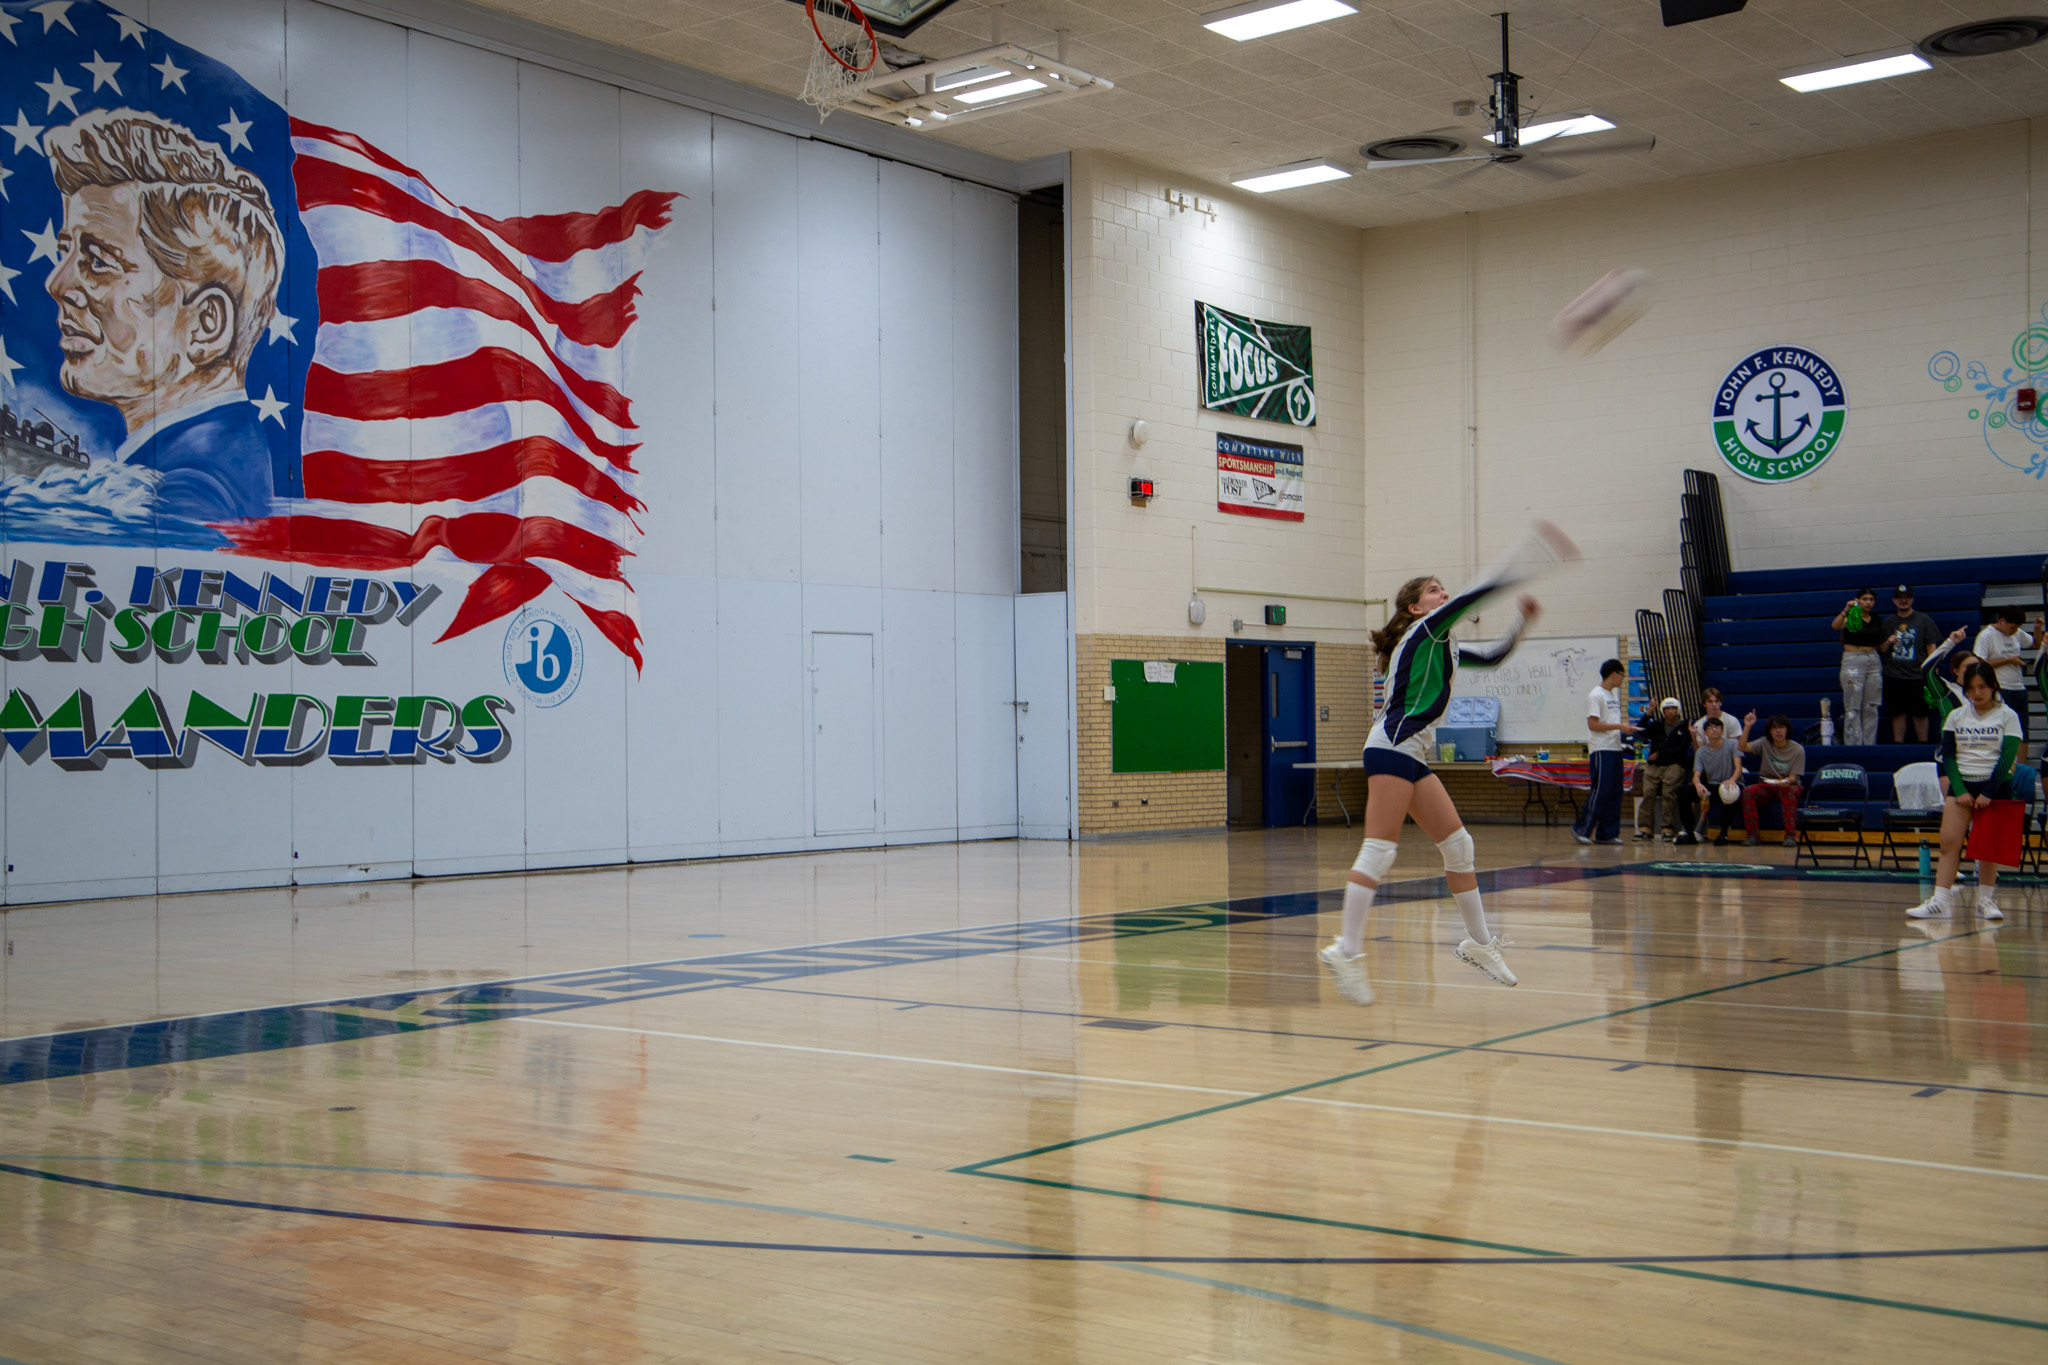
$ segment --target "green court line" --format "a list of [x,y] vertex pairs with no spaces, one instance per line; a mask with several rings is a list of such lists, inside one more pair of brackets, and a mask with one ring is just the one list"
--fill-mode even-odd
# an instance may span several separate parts
[[1492,1047],[1593,1022],[1601,1022],[1652,1009],[1894,955],[1909,950],[1984,933],[1981,929],[1951,935],[1944,939],[1915,942],[1831,962],[1807,966],[1530,1029],[1460,1047],[1437,1050],[1425,1054],[1126,1127],[952,1168],[952,1173],[981,1174],[987,1168],[1305,1092],[1431,1060]]
[[[1510,1034],[1460,1048],[1443,1049],[1375,1067],[1161,1119],[954,1168],[950,1172],[1010,1182],[1272,1220],[1333,1227],[1545,1257],[1572,1254],[1418,1231],[1201,1202],[991,1171],[987,1168],[1324,1087],[1422,1062],[1731,991],[1851,965],[1986,932],[1978,929],[1767,975]],[[1663,1266],[1629,1264],[1623,1267],[1693,1279],[2034,1329],[2048,1331],[2048,1323],[1787,1284]]]
[[1888,1307],[1923,1313],[2039,1330],[2048,1331],[2047,1322],[1885,1299],[1871,1296],[1687,1270],[1666,1266],[1630,1263],[1622,1268],[1717,1282],[1736,1286],[1764,1288],[1782,1292],[1867,1305]]

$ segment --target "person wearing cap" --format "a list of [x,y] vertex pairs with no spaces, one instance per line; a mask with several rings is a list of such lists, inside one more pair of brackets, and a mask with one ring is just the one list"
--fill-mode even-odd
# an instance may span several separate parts
[[1646,717],[1638,731],[1637,739],[1647,745],[1647,758],[1639,769],[1641,783],[1635,837],[1639,840],[1653,839],[1662,827],[1674,836],[1692,829],[1691,802],[1682,800],[1681,794],[1690,795],[1687,779],[1691,765],[1691,732],[1683,718],[1679,700],[1669,696],[1662,701],[1655,717]]
[[1880,627],[1886,634],[1878,649],[1883,656],[1883,701],[1891,722],[1892,742],[1904,744],[1910,719],[1916,744],[1929,743],[1930,713],[1920,665],[1941,638],[1939,627],[1929,615],[1915,610],[1913,587],[1901,583],[1891,591],[1895,613],[1885,618]]

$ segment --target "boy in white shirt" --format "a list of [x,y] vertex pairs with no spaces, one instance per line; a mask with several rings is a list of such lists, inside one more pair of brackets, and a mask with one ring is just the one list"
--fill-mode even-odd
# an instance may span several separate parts
[[2028,754],[2026,677],[2021,654],[2032,649],[2043,630],[2043,618],[2037,613],[2032,633],[2022,628],[2023,614],[2019,607],[1999,607],[1996,622],[1983,628],[1976,639],[1974,652],[1996,670],[1998,693],[2005,705],[2011,708],[2019,720],[2021,739],[2019,761],[2026,762]]
[[1588,751],[1591,785],[1585,805],[1574,823],[1572,833],[1577,843],[1619,844],[1623,765],[1622,736],[1635,734],[1637,726],[1623,719],[1622,698],[1627,674],[1618,659],[1608,659],[1601,666],[1601,683],[1589,692],[1587,702]]

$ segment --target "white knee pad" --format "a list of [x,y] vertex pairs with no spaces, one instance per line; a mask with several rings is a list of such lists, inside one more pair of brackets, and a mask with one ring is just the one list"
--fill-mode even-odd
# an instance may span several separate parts
[[1472,873],[1475,868],[1475,846],[1469,832],[1461,827],[1457,832],[1437,845],[1447,872]]
[[1396,860],[1397,844],[1391,841],[1367,838],[1363,843],[1353,869],[1376,883],[1382,883]]

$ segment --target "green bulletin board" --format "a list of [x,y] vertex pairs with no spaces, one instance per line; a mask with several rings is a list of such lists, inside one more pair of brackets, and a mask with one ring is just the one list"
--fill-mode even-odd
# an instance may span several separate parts
[[1224,669],[1222,662],[1173,662],[1173,682],[1147,681],[1145,660],[1111,660],[1110,679],[1116,695],[1112,705],[1112,771],[1118,773],[1222,770],[1226,764]]

